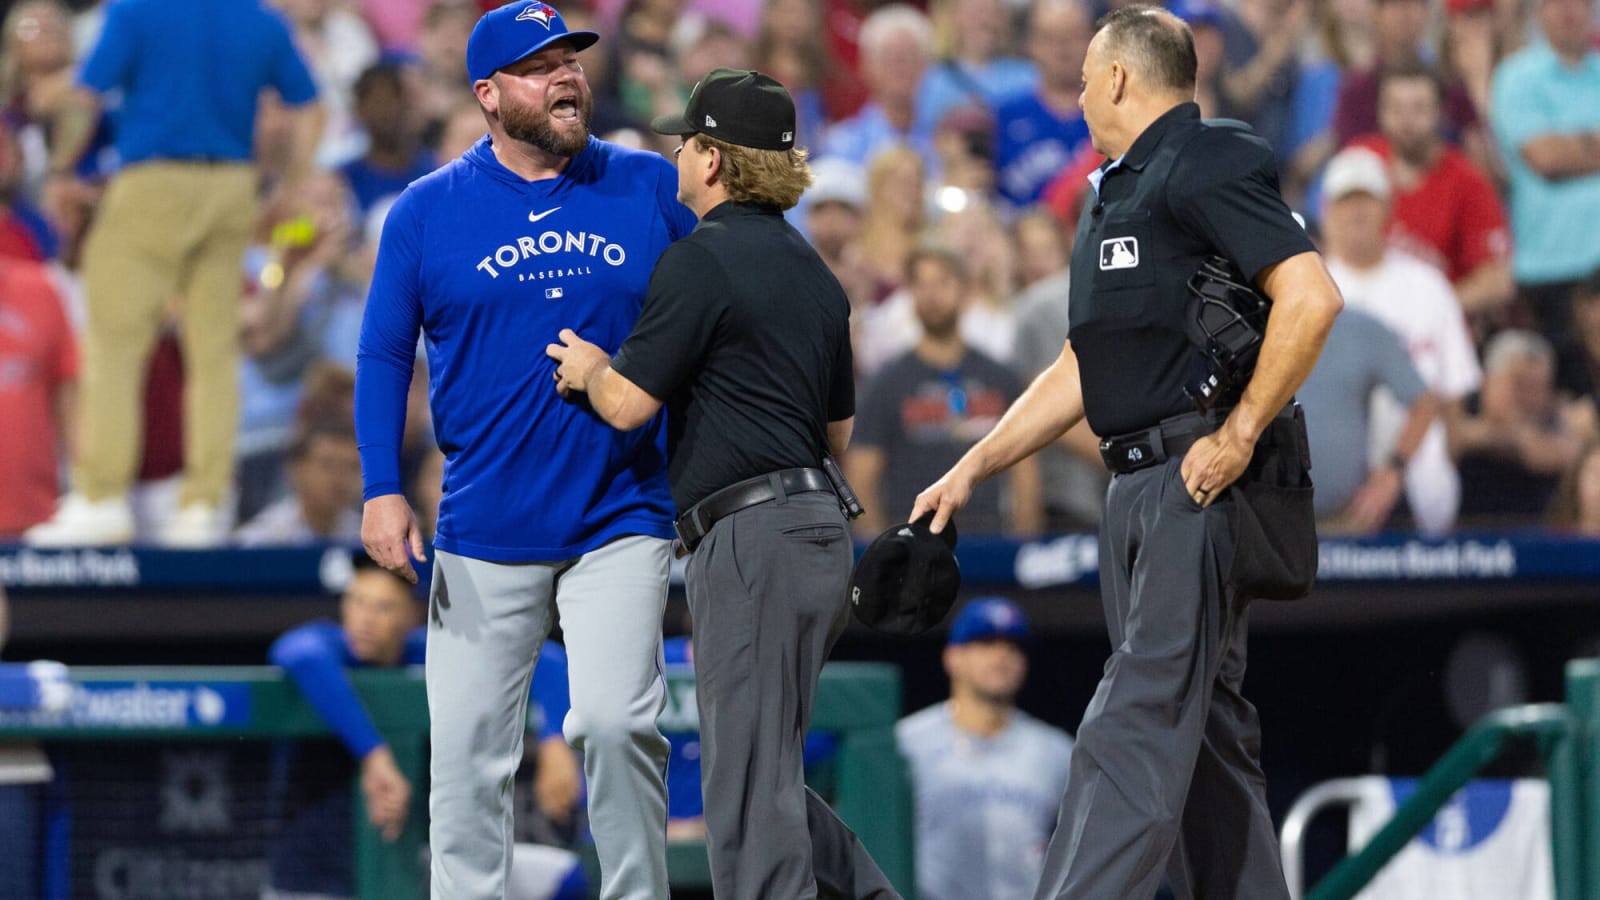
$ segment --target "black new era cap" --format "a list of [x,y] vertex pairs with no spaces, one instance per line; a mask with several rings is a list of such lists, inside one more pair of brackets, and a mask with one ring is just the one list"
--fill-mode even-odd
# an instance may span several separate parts
[[657,117],[650,125],[657,133],[680,136],[701,133],[735,145],[767,150],[788,150],[794,146],[796,114],[792,98],[782,85],[769,76],[755,71],[717,68],[696,84],[682,114]]
[[849,587],[851,605],[858,620],[880,632],[901,635],[919,635],[940,623],[951,608],[961,585],[959,563],[953,552],[959,535],[952,519],[937,536],[928,530],[934,515],[931,511],[914,522],[896,525],[883,532],[868,546],[852,571]]

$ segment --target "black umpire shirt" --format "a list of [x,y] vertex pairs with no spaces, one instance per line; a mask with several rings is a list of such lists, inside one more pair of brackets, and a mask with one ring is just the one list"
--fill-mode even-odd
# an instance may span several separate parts
[[1315,247],[1281,198],[1272,148],[1242,123],[1229,120],[1202,120],[1196,103],[1183,103],[1152,122],[1120,159],[1102,166],[1097,201],[1086,205],[1080,218],[1071,261],[1070,334],[1079,365],[1087,419],[1094,433],[1110,437],[1151,427],[1168,417],[1195,410],[1182,388],[1197,353],[1183,329],[1188,303],[1187,282],[1209,255],[1227,257],[1252,282],[1262,269]]
[[854,415],[854,386],[847,297],[834,276],[803,237],[773,208],[726,202],[707,212],[692,233],[669,247],[656,263],[639,321],[612,361],[612,368],[667,406],[669,476],[674,499],[681,514],[711,493],[742,480],[792,467],[817,468],[827,448],[826,424]]

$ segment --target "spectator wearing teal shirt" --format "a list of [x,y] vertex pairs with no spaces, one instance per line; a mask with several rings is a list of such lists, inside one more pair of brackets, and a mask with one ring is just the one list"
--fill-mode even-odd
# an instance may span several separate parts
[[1520,299],[1536,312],[1541,330],[1560,347],[1571,332],[1569,297],[1573,285],[1600,266],[1600,242],[1595,239],[1593,224],[1600,219],[1600,53],[1588,46],[1592,0],[1538,0],[1537,17],[1545,38],[1508,57],[1493,75],[1491,125],[1510,176],[1510,206],[1513,241],[1513,273]]

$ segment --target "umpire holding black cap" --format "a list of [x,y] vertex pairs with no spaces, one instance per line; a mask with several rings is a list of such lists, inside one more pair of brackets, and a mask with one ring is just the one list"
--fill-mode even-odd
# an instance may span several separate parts
[[[973,485],[1041,448],[1086,416],[1114,473],[1100,536],[1100,579],[1113,652],[1080,727],[1068,784],[1036,898],[1150,899],[1166,874],[1182,898],[1288,898],[1259,766],[1260,727],[1255,710],[1242,696],[1248,602],[1253,598],[1294,596],[1310,589],[1316,550],[1303,424],[1291,396],[1310,372],[1343,301],[1310,242],[1280,197],[1272,148],[1240,122],[1202,121],[1194,101],[1196,60],[1188,26],[1160,8],[1131,5],[1103,18],[1084,62],[1081,104],[1096,149],[1108,159],[1090,178],[1096,195],[1080,217],[1073,254],[1069,338],[1058,360],[1035,380],[990,434],[917,498],[911,517],[935,509],[935,530],[968,499]],[[1221,257],[1272,302],[1254,371],[1204,413],[1184,390],[1199,351],[1185,331],[1192,312],[1189,281],[1213,255]]]
[[618,428],[637,428],[667,405],[669,470],[683,550],[691,554],[686,575],[694,641],[708,850],[714,891],[719,900],[786,900],[819,897],[899,897],[879,868],[829,807],[803,784],[802,749],[822,664],[845,625],[852,546],[841,501],[821,467],[826,454],[844,451],[853,427],[854,395],[847,296],[821,259],[782,216],[812,181],[805,151],[794,146],[795,110],[790,96],[775,80],[758,72],[716,69],[697,84],[682,115],[656,119],[653,129],[684,139],[677,153],[679,199],[701,218],[698,227],[660,256],[639,322],[613,358],[567,329],[546,351],[559,362],[556,387],[567,397],[583,391],[596,413]]

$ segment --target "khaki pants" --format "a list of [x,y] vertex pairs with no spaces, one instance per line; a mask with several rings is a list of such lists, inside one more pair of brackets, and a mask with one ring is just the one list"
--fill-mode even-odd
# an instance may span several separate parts
[[184,425],[185,476],[179,506],[199,503],[221,505],[231,485],[238,420],[238,302],[242,284],[242,258],[255,224],[257,177],[251,165],[154,162],[132,166],[112,179],[87,238],[82,262],[87,311],[83,358],[81,451],[74,472],[74,488],[92,501],[125,496],[133,480],[142,443],[142,399],[147,364],[168,306],[175,297],[180,301],[180,336],[185,368]]

